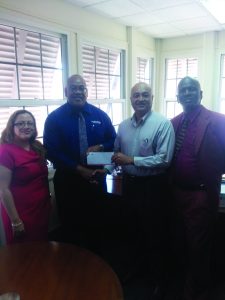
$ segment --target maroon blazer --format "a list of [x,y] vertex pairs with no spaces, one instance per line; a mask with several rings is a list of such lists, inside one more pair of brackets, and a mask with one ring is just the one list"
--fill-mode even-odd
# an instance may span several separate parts
[[[197,133],[195,139],[195,151],[199,165],[200,172],[205,185],[210,196],[214,201],[212,201],[218,205],[219,201],[222,174],[225,173],[225,115],[211,111],[207,109],[201,105],[200,115],[198,115],[197,126]],[[182,119],[183,113],[182,113],[177,116],[171,120],[172,124],[173,124],[176,135],[178,130],[179,125]]]

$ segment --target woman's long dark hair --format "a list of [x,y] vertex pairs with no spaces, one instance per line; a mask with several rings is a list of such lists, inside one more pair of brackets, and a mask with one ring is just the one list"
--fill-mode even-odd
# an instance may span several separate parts
[[34,132],[32,136],[30,137],[29,141],[32,149],[41,156],[42,159],[45,159],[45,154],[46,152],[42,144],[37,139],[36,141],[37,136],[37,132],[36,121],[32,113],[26,110],[16,110],[9,118],[6,127],[2,132],[0,142],[0,144],[13,144],[14,142],[14,125],[15,121],[18,116],[18,115],[27,113],[28,114],[32,117],[34,124]]

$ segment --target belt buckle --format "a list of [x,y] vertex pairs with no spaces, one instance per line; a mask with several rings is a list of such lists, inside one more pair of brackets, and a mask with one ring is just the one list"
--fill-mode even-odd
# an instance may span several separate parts
[[126,177],[129,179],[135,179],[137,176],[129,174],[125,174],[125,178]]
[[204,190],[205,189],[205,185],[204,184],[200,184],[200,186],[199,184],[200,190]]

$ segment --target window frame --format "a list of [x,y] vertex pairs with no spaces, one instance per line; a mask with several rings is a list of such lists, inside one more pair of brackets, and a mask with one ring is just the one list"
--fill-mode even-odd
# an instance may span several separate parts
[[[153,89],[154,79],[154,63],[155,65],[154,57],[146,57],[139,55],[136,58],[136,82],[144,82],[148,83]],[[142,78],[137,74],[140,74],[140,60],[148,60],[149,62],[149,78]]]
[[[96,99],[92,99],[88,98],[88,102],[100,108],[101,108],[100,105],[112,105],[115,103],[120,103],[122,106],[122,116],[121,121],[125,119],[126,107],[126,98],[125,100],[126,91],[125,84],[126,80],[125,76],[126,64],[125,62],[126,58],[126,49],[120,45],[115,46],[111,46],[111,43],[104,44],[97,41],[92,41],[88,38],[86,38],[80,39],[78,36],[78,42],[80,46],[79,49],[78,57],[80,61],[80,67],[79,65],[80,72],[84,77],[83,66],[82,53],[83,49],[83,45],[86,45],[106,50],[112,51],[120,51],[120,91],[121,97],[119,98],[112,98]],[[117,131],[117,129],[120,122],[120,121],[116,123],[113,122],[113,112],[112,113],[112,117],[106,112],[109,116],[111,119],[113,124]],[[95,72],[95,77],[96,75],[96,70]],[[110,110],[113,111],[112,109]]]
[[[50,114],[49,113],[49,107],[60,106],[66,102],[64,91],[66,84],[68,76],[68,60],[69,62],[68,52],[69,34],[64,30],[49,30],[45,28],[40,24],[36,27],[28,24],[17,23],[12,21],[8,21],[0,19],[0,23],[4,26],[12,27],[18,29],[45,35],[57,38],[60,38],[61,51],[62,73],[62,98],[60,99],[4,99],[0,99],[0,108],[10,109],[14,110],[15,108],[20,109],[25,109],[29,110],[29,108],[36,107],[46,107],[46,115]],[[43,134],[39,132],[38,138],[42,138]],[[22,64],[17,64],[20,65]]]
[[[174,117],[181,112],[182,112],[182,108],[178,102],[177,101],[176,94],[172,97],[166,97],[168,76],[167,78],[168,70],[168,61],[171,60],[176,60],[176,69],[175,73],[176,73],[174,78],[172,78],[176,83],[176,90],[180,80],[185,76],[190,76],[197,79],[199,75],[199,67],[200,63],[198,55],[189,53],[181,56],[180,55],[176,57],[165,57],[164,60],[164,89],[163,100],[164,98],[163,105],[163,110],[166,117],[170,119]],[[178,75],[178,61],[181,60],[186,60],[186,71],[184,76],[180,77]],[[197,76],[193,76],[189,74],[188,69],[188,62],[192,60],[196,60],[196,64],[197,72],[196,71]],[[173,106],[173,115],[170,116],[169,113],[167,109],[167,104],[172,102]]]

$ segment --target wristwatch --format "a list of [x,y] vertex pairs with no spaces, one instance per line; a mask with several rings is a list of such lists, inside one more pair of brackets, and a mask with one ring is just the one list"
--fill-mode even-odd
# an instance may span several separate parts
[[101,144],[99,146],[100,151],[104,151],[104,146],[105,145]]

